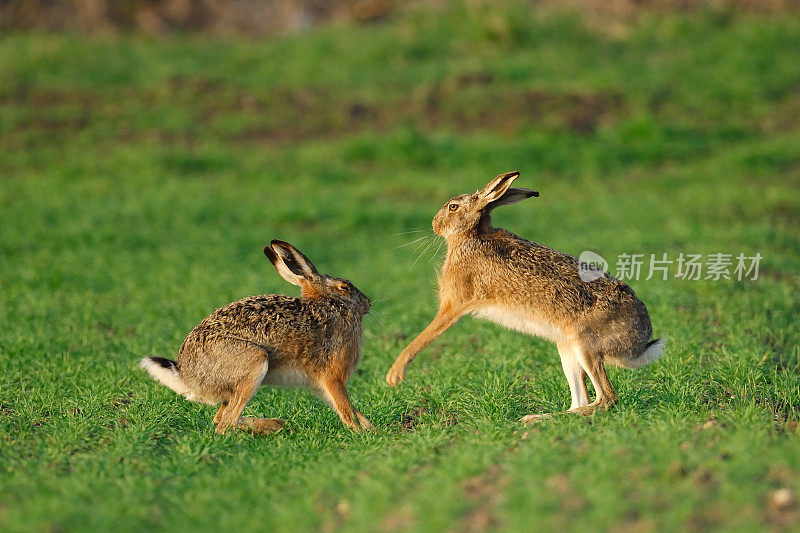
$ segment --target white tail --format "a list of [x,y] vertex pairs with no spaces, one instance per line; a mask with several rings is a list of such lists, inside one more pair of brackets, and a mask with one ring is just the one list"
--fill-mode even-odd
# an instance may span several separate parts
[[147,371],[153,378],[174,391],[179,394],[185,396],[189,395],[189,389],[181,379],[178,373],[175,362],[164,358],[156,357],[144,357],[141,361],[139,366]]
[[656,341],[646,347],[646,349],[637,357],[625,360],[625,368],[636,369],[646,365],[660,358],[663,354],[665,343],[664,339],[657,339]]

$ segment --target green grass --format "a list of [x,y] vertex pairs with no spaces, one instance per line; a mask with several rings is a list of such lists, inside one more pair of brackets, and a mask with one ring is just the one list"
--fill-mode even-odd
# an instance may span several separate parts
[[[473,6],[436,12],[410,8],[385,24],[358,27],[336,26],[267,42],[201,37],[3,35],[0,44],[0,529],[6,531],[152,530],[156,529],[383,530],[747,530],[799,528],[800,479],[800,323],[800,194],[800,17],[728,13],[646,14],[613,32],[564,14]],[[495,224],[575,255],[589,248],[612,260],[620,253],[762,253],[758,281],[641,280],[630,283],[649,308],[656,334],[669,339],[665,358],[639,371],[610,370],[622,402],[613,411],[586,419],[566,415],[529,428],[516,422],[523,414],[564,409],[570,398],[554,345],[466,317],[421,354],[398,390],[382,382],[393,359],[435,313],[435,272],[442,254],[407,246],[449,196],[477,189],[498,172],[520,169],[519,185],[539,189],[542,198],[496,211]],[[212,434],[213,408],[186,402],[135,368],[142,355],[174,356],[186,332],[215,308],[250,293],[297,293],[276,274],[259,250],[273,237],[294,242],[323,272],[351,278],[375,303],[365,322],[363,361],[349,383],[350,394],[378,431],[350,434],[331,410],[306,391],[263,388],[245,413],[286,418],[290,430],[268,437]],[[783,507],[770,503],[773,490],[792,490],[796,503]]]

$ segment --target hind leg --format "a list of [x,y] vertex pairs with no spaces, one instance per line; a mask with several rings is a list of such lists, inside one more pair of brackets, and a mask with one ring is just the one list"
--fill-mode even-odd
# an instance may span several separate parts
[[213,422],[216,426],[219,422],[224,412],[228,405],[228,401],[223,401],[221,404],[219,409],[215,415],[213,419]]
[[575,349],[572,344],[565,342],[559,342],[558,348],[563,370],[568,381],[571,395],[571,404],[568,411],[572,412],[589,404],[587,387],[585,383],[586,373],[580,363]]
[[272,419],[252,417],[240,417],[237,423],[237,428],[259,435],[263,435],[276,432],[284,427],[285,421],[281,419],[273,418]]
[[[557,342],[557,346],[561,360],[562,368],[568,381],[571,397],[571,405],[567,412],[577,412],[585,406],[589,405],[588,394],[585,381],[586,374],[578,359],[577,354],[572,344],[566,341]],[[538,422],[552,415],[548,413],[543,414],[535,414],[527,415],[520,420],[524,422]]]
[[[285,422],[280,419],[269,419],[250,417],[240,417],[236,425],[237,428],[249,431],[255,434],[266,434],[274,432],[280,429],[284,426]],[[213,420],[216,427],[219,424],[225,410],[229,405],[227,401],[221,404],[219,409]]]
[[249,401],[258,389],[266,374],[268,369],[268,362],[264,356],[262,351],[252,347],[252,350],[257,350],[263,361],[259,364],[253,365],[245,374],[234,387],[233,393],[227,402],[227,406],[225,406],[219,411],[215,417],[216,433],[225,433],[230,427],[237,426],[244,408]]
[[581,348],[577,343],[574,347],[579,363],[589,377],[595,390],[596,396],[595,401],[588,405],[575,410],[575,412],[582,414],[589,414],[596,410],[607,410],[615,405],[618,401],[618,397],[607,375],[602,354],[596,351],[588,350]]

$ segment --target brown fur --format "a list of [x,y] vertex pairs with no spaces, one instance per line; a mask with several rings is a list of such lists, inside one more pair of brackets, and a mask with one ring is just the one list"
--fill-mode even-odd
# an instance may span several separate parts
[[[525,239],[491,225],[491,210],[497,206],[511,204],[539,194],[535,191],[509,187],[518,174],[514,172],[498,176],[481,191],[452,198],[442,207],[433,220],[433,230],[446,239],[448,248],[439,279],[439,311],[429,326],[412,341],[396,360],[386,377],[390,385],[396,385],[404,379],[407,367],[417,354],[465,314],[472,313],[557,342],[573,397],[572,411],[585,413],[598,406],[608,407],[617,402],[617,396],[606,374],[604,363],[608,361],[624,366],[635,366],[635,361],[645,350],[652,333],[650,319],[646,308],[628,285],[608,275],[591,282],[583,282],[579,276],[578,260],[569,255]],[[595,388],[597,400],[589,407],[584,378],[588,374]]]
[[[284,279],[301,287],[301,298],[279,295],[267,295],[246,297],[220,308],[199,323],[189,334],[181,346],[174,369],[177,374],[178,386],[190,400],[221,406],[214,418],[217,433],[233,426],[257,433],[267,433],[281,428],[284,423],[278,419],[241,418],[241,414],[246,404],[261,385],[307,385],[329,402],[346,426],[352,429],[367,429],[371,424],[351,405],[344,385],[358,363],[361,354],[362,318],[369,310],[370,300],[347,280],[320,275],[306,257],[290,245],[281,241],[273,241],[264,251]],[[141,365],[149,369],[154,358],[145,358]],[[168,361],[160,366],[169,367]]]

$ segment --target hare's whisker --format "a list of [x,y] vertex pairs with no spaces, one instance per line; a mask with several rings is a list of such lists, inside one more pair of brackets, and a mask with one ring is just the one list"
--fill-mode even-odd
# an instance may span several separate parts
[[436,241],[432,240],[428,240],[427,244],[423,250],[415,260],[409,269],[409,273],[411,270],[419,260],[428,250],[434,243]]
[[425,249],[426,250],[430,243],[430,236],[426,236],[426,240],[422,242],[416,246],[412,253],[414,255],[421,254],[419,255],[424,254]]
[[428,235],[424,235],[407,243],[405,243],[389,249],[389,251],[408,246],[428,237]]
[[428,263],[431,263],[432,260],[438,256],[441,249],[442,244],[442,240],[438,240],[436,248],[430,259],[429,258]]
[[425,240],[417,245],[414,250],[413,253],[415,256],[421,249],[425,249],[422,247],[427,247],[427,246],[430,242],[430,236],[426,234],[426,240]]

